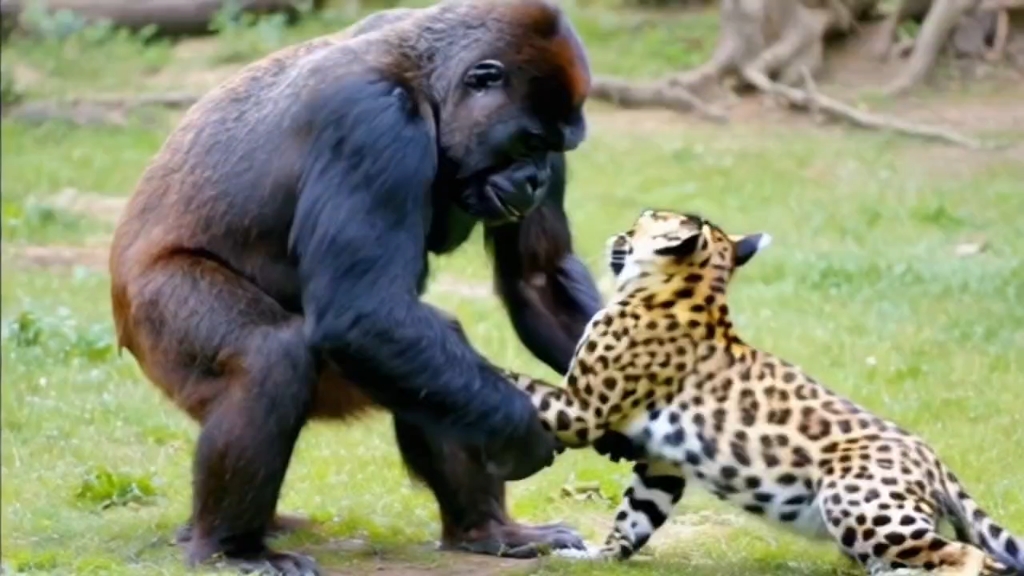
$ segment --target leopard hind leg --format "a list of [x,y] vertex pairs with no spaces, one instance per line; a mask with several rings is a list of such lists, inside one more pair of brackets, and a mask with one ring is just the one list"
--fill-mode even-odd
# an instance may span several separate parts
[[918,569],[937,576],[1008,576],[1015,573],[972,544],[949,540],[936,531],[935,503],[926,498],[918,496],[898,485],[883,488],[854,478],[839,478],[825,481],[821,492],[822,510],[829,532],[844,553],[857,559],[867,570],[871,576],[881,576],[903,568]]

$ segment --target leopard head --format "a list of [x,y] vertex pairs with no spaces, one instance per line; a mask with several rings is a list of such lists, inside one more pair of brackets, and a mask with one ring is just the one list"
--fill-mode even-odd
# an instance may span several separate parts
[[746,264],[759,252],[770,244],[772,237],[768,234],[730,235],[713,223],[696,214],[653,209],[643,211],[628,230],[610,237],[606,245],[608,264],[616,279],[616,289],[620,292],[649,282],[662,283],[667,279],[684,278],[688,284],[718,284],[724,290],[735,269]]

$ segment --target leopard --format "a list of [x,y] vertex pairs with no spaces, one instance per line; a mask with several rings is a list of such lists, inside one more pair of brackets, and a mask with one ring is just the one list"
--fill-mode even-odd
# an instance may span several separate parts
[[[611,236],[606,243],[607,263],[614,278],[614,294],[586,327],[560,386],[508,370],[505,376],[530,397],[545,427],[561,441],[560,451],[588,447],[612,431],[628,440],[634,475],[617,508],[610,534],[585,557],[621,561],[634,556],[666,521],[692,483],[749,514],[813,540],[834,541],[842,554],[873,576],[905,569],[949,576],[1024,576],[1024,544],[984,512],[925,440],[824,386],[796,365],[743,341],[731,319],[726,292],[735,273],[772,242],[770,233],[733,235],[697,213],[645,208],[626,231]],[[941,522],[949,523],[955,534],[940,535]]]

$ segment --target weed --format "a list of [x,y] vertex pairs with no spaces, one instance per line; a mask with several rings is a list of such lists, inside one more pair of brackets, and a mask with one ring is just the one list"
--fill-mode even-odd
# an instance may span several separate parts
[[124,506],[132,504],[149,504],[157,495],[157,491],[150,477],[115,472],[103,466],[98,466],[88,470],[74,496],[78,502],[101,509]]

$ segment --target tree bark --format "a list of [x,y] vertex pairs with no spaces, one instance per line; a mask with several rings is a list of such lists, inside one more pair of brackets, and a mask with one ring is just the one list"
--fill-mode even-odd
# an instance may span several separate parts
[[903,73],[885,88],[887,94],[899,94],[907,91],[925,78],[934,66],[939,54],[963,16],[978,5],[979,0],[935,0],[925,18],[917,38],[907,66]]
[[[69,10],[92,22],[108,21],[116,26],[137,30],[152,24],[157,26],[160,33],[171,35],[199,35],[209,33],[209,25],[212,19],[224,7],[225,0],[46,0],[45,4],[48,12],[52,13],[61,10]],[[238,0],[237,5],[245,12],[263,13],[284,12],[295,15],[295,0]],[[25,26],[19,19],[21,12],[30,5],[30,0],[0,0],[0,16],[5,30]],[[314,9],[321,8],[325,0],[313,0]]]

